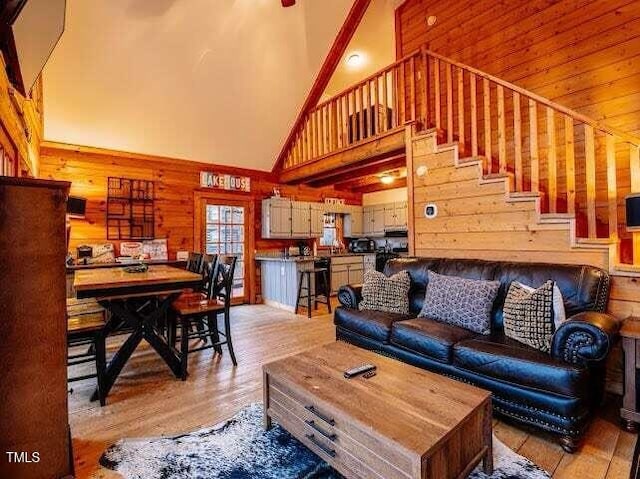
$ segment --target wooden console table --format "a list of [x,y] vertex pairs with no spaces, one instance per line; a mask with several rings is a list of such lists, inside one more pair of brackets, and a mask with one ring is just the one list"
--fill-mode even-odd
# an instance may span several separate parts
[[624,322],[620,332],[623,341],[624,361],[624,389],[623,406],[621,409],[621,416],[625,424],[625,428],[631,432],[637,432],[640,421],[640,407],[638,383],[638,378],[640,374],[640,318],[629,318]]

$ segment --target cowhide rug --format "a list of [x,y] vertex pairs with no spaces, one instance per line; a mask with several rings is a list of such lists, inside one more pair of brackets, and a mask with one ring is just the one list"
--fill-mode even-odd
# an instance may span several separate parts
[[[100,464],[121,474],[127,479],[342,479],[342,476],[283,429],[277,425],[268,432],[264,431],[262,422],[263,408],[261,404],[254,404],[242,410],[232,418],[217,425],[179,436],[120,440],[105,451],[100,460]],[[549,475],[530,461],[512,451],[493,436],[495,473],[488,477],[478,468],[470,475],[469,479],[550,479]]]

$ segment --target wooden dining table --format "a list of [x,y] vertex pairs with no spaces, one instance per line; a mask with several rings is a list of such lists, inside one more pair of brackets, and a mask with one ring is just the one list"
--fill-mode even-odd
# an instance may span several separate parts
[[[180,353],[165,339],[158,327],[174,300],[186,289],[198,289],[203,281],[202,275],[167,265],[152,265],[144,272],[128,272],[129,267],[83,270],[75,271],[73,285],[78,298],[94,298],[106,309],[111,312],[104,329],[105,336],[124,325],[132,330],[130,335],[107,364],[102,385],[102,395],[106,397],[129,358],[143,339],[148,342],[169,367],[175,376],[179,378],[182,373]],[[92,400],[96,400],[98,396],[97,392],[92,396]]]

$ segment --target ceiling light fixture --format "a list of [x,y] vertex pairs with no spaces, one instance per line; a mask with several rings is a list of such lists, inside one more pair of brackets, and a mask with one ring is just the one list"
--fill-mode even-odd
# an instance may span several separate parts
[[348,66],[356,68],[357,67],[361,66],[363,63],[363,58],[361,54],[357,53],[352,53],[347,57],[346,62]]
[[381,184],[382,183],[388,185],[393,183],[395,179],[394,176],[388,175],[384,175],[380,177]]
[[429,27],[434,26],[437,21],[437,17],[434,15],[432,15],[427,17],[426,22]]

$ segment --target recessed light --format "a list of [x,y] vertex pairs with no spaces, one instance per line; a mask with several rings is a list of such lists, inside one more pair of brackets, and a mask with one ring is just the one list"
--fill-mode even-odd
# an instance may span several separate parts
[[388,185],[393,183],[395,179],[393,176],[389,175],[384,175],[380,177],[381,184],[382,183]]
[[348,66],[353,67],[358,67],[362,65],[364,60],[362,55],[358,53],[353,53],[347,57],[346,62]]
[[437,17],[434,15],[430,15],[432,16],[428,16],[426,20],[427,24],[430,28],[432,26],[437,22]]

